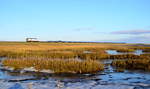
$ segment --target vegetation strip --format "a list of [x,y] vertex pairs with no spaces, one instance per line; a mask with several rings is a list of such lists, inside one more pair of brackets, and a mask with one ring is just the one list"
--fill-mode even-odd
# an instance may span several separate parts
[[129,59],[127,60],[115,60],[112,62],[112,66],[115,66],[118,70],[119,68],[124,69],[135,69],[147,71],[150,71],[150,59],[131,59],[133,60]]
[[[123,68],[128,69],[133,66],[133,69],[137,69],[148,70],[149,67],[147,63],[148,62],[147,59],[150,59],[150,54],[144,54],[140,55],[128,54],[126,53],[130,53],[140,49],[147,53],[150,51],[150,47],[144,46],[137,46],[130,44],[120,44],[100,43],[43,43],[39,42],[37,43],[13,42],[0,42],[0,57],[7,57],[8,59],[3,61],[3,65],[5,66],[12,67],[16,69],[21,69],[33,67],[38,71],[42,71],[46,69],[56,72],[60,73],[64,72],[71,73],[89,73],[96,72],[102,70],[103,70],[103,65],[98,62],[99,60],[108,59],[122,59],[117,61],[113,61],[112,65],[118,67],[118,68],[123,66]],[[115,51],[125,53],[127,54],[123,54],[111,55],[106,53],[105,50],[112,50],[117,50]],[[143,67],[134,67],[133,63],[139,63],[138,65],[145,66]],[[141,65],[140,62],[144,62],[142,61],[147,61]],[[140,59],[141,60],[136,60],[136,59]],[[128,67],[125,66],[130,66]],[[146,67],[148,68],[143,68]]]
[[7,59],[3,61],[2,62],[3,65],[8,67],[13,68],[16,70],[20,70],[25,68],[29,68],[32,67],[39,71],[44,70],[50,70],[55,72],[56,73],[82,73],[80,74],[85,73],[94,73],[100,71],[102,71],[104,68],[103,64],[102,64],[98,61],[93,60],[79,61],[72,59],[68,60],[70,59],[64,60],[58,59],[54,60],[56,59]]

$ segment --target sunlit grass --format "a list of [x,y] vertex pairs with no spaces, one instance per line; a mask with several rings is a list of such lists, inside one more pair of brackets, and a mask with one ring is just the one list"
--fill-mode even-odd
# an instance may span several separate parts
[[[130,52],[134,51],[136,47],[127,46],[127,44],[116,44],[92,43],[39,43],[41,42],[35,43],[29,43],[21,42],[23,43],[11,42],[0,42],[0,57],[17,58],[35,57],[40,57],[51,58],[51,59],[55,58],[64,59],[72,58],[89,59],[95,60],[108,59],[134,59],[141,58],[141,56],[131,54],[117,55],[110,55],[105,52],[105,50],[113,49],[122,52]],[[140,49],[144,49],[144,47],[137,47],[137,49],[142,48]],[[87,51],[90,53],[85,53],[85,51]]]
[[2,62],[4,66],[10,67],[16,69],[21,69],[26,68],[33,67],[39,71],[45,69],[47,69],[55,72],[56,73],[93,73],[98,72],[103,70],[104,68],[103,63],[102,65],[99,61],[89,60],[84,61],[80,61],[73,59],[62,60],[60,59],[43,59],[45,58],[39,59],[41,58],[37,59],[33,59],[35,58],[30,59],[24,58],[26,59],[7,59]]
[[109,55],[103,50],[100,50],[102,49],[96,51],[92,51],[93,49],[89,51],[88,49],[88,51],[91,53],[85,53],[85,51],[87,51],[86,49],[82,50],[80,49],[78,50],[62,50],[54,51],[50,50],[52,51],[47,50],[35,51],[36,50],[32,51],[25,51],[21,52],[9,51],[0,51],[0,55],[1,57],[16,58],[24,58],[29,57],[27,58],[31,57],[44,58],[42,57],[46,58],[57,59],[55,58],[63,59],[78,58],[86,60],[89,59],[96,60],[107,59]]
[[[124,60],[117,61],[113,61],[113,65],[129,68],[125,66],[127,66],[129,63],[129,67],[132,67],[132,62],[136,64],[135,58],[136,59],[141,59],[146,61],[145,64],[143,63],[141,69],[147,66],[146,59],[150,58],[149,54],[136,55],[132,54],[112,55],[107,54],[104,50],[109,50],[111,49],[116,50],[119,52],[132,52],[138,49],[146,50],[150,50],[150,47],[133,46],[129,44],[120,44],[100,43],[45,43],[37,42],[39,43],[13,42],[0,42],[0,57],[7,57],[8,59],[3,61],[4,66],[14,67],[16,69],[21,69],[27,67],[33,67],[37,69],[37,70],[48,69],[52,70],[58,73],[64,72],[79,73],[87,73],[96,72],[104,69],[102,64],[95,60],[110,59],[126,59],[123,61]],[[134,59],[131,63],[125,62],[130,59],[130,60]],[[78,59],[82,61],[74,60]],[[136,67],[133,67],[134,68],[136,69]],[[72,60],[69,59],[74,59]]]
[[41,42],[35,43],[28,43],[24,42],[20,43],[16,42],[0,42],[0,52],[1,50],[6,51],[15,51],[19,52],[17,51],[21,52],[19,51],[23,52],[21,51],[36,50],[34,51],[43,50],[71,50],[90,49],[88,48],[92,49],[90,48],[100,49],[115,48],[123,48],[121,47],[127,44],[112,44],[108,43],[110,44],[104,43],[39,43]]

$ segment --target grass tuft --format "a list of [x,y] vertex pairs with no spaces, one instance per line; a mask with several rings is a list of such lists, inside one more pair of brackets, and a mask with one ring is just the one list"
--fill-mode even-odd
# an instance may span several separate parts
[[26,68],[33,67],[39,71],[45,69],[47,69],[55,72],[56,73],[82,73],[80,74],[85,73],[94,73],[100,71],[102,71],[104,68],[103,63],[102,65],[99,61],[91,60],[80,61],[73,59],[62,60],[60,59],[43,59],[45,58],[41,59],[28,59],[24,58],[26,59],[7,59],[2,62],[4,66],[10,67],[16,69],[21,69]]
[[119,68],[124,69],[133,69],[131,70],[135,69],[139,70],[150,71],[150,59],[132,59],[134,60],[129,59],[127,60],[114,60],[112,63],[112,65],[119,69]]

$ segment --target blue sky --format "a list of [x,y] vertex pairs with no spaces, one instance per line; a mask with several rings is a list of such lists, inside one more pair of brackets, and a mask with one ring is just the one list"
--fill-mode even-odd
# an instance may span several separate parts
[[116,42],[128,42],[145,43],[149,43],[150,33],[150,0],[0,0],[0,41],[24,41],[26,37],[36,37],[40,40],[56,40],[77,41],[93,41]]

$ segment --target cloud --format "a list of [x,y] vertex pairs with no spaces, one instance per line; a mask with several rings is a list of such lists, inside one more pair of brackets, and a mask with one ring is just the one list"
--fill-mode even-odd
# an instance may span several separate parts
[[103,39],[95,40],[99,42],[99,41],[102,42],[109,42],[122,43],[146,43],[150,44],[149,38],[150,40],[150,35],[131,35],[129,36],[115,37],[116,38],[110,37]]
[[115,40],[115,41],[120,42],[134,43],[150,43],[149,41],[150,37],[150,36],[141,36],[137,35],[139,36],[128,37]]
[[145,34],[149,34],[150,32],[150,30],[136,29],[138,30],[125,30],[121,31],[111,32],[113,34],[129,34],[134,35]]

